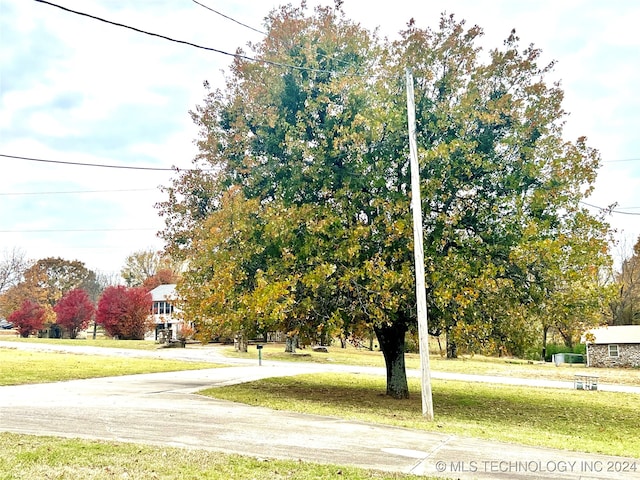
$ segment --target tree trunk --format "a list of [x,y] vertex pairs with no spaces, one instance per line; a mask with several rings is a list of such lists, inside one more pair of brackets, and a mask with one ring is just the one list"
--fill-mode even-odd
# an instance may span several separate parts
[[296,353],[296,349],[298,345],[298,336],[296,335],[287,335],[285,342],[285,352],[288,353]]
[[405,334],[407,331],[407,325],[401,322],[396,322],[390,325],[375,326],[374,330],[376,334],[385,359],[387,379],[387,385],[386,394],[397,399],[404,399],[409,397],[409,393],[405,365]]
[[550,326],[543,326],[543,334],[542,353],[542,360],[546,362],[546,354],[547,338],[549,327]]
[[558,328],[558,330],[562,337],[566,347],[573,349],[573,339],[570,331],[566,331],[562,328]]
[[455,342],[452,338],[450,333],[447,329],[446,336],[447,358],[452,359],[454,359],[458,358],[457,351],[457,346]]
[[248,350],[248,346],[247,339],[243,332],[239,332],[235,337],[234,339],[234,343],[235,351],[240,352],[246,353]]
[[443,349],[442,347],[440,335],[438,335],[437,338],[437,340],[439,348],[439,352],[441,357],[443,356]]

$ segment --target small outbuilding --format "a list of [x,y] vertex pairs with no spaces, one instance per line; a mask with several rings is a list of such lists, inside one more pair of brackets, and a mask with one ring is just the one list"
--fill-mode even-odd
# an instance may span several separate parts
[[640,367],[640,325],[625,325],[621,326],[607,326],[592,329],[585,333],[582,338],[586,344],[587,364],[588,367]]

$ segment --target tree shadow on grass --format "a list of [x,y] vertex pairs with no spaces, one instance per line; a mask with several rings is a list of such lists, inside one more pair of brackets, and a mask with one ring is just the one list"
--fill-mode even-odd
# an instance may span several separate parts
[[605,392],[593,392],[447,381],[433,381],[433,400],[436,422],[427,422],[421,415],[420,383],[416,380],[410,380],[411,398],[398,401],[386,395],[385,378],[363,375],[314,374],[289,377],[271,378],[232,387],[237,392],[224,398],[279,409],[331,415],[354,419],[377,421],[389,420],[391,424],[416,428],[434,429],[440,427],[490,436],[492,431],[506,432],[505,438],[515,440],[532,436],[556,436],[558,441],[579,442],[583,439],[614,442],[637,435],[636,420],[640,411],[640,402],[632,402],[628,395]]

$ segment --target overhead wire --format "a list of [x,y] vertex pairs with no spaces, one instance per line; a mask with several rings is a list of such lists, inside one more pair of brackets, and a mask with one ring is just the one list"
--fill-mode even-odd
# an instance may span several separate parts
[[[147,31],[139,28],[105,19],[97,16],[71,9],[55,3],[44,0],[35,0],[36,2],[48,5],[70,13],[88,18],[111,25],[131,30],[138,33],[166,40],[172,42],[248,61],[299,71],[357,76],[363,76],[359,74],[349,74],[345,72],[337,72],[333,70],[306,67],[252,57],[244,54],[228,52],[220,49],[197,44],[193,42],[177,39],[168,36]],[[169,168],[120,165],[64,161],[12,155],[0,154],[0,157],[36,162],[79,166],[148,171],[209,171],[209,169],[180,169],[176,167]],[[41,233],[64,232],[97,232],[158,230],[154,228],[107,229],[41,229],[19,230],[0,230],[0,233]],[[197,4],[245,27],[262,34],[266,35],[266,33],[236,20],[194,0]],[[88,191],[83,192],[40,192],[49,194],[60,193],[91,193]],[[18,192],[13,194],[20,194],[24,195],[39,194],[36,192]],[[13,195],[10,192],[0,195]]]
[[61,191],[54,191],[32,192],[0,192],[0,196],[18,196],[41,195],[73,194],[98,193],[111,193],[136,192],[157,191],[157,188],[148,188],[146,189],[122,189],[100,190],[83,190]]
[[196,0],[191,0],[196,4],[222,17],[238,24],[244,27],[263,35],[267,35],[267,33],[239,21],[212,8],[204,4],[199,2]]
[[56,233],[79,232],[101,232],[124,231],[157,231],[157,228],[99,228],[93,229],[84,228],[80,229],[14,229],[0,230],[0,233]]
[[[177,39],[164,35],[148,31],[93,15],[68,8],[46,0],[33,0],[39,3],[45,4],[73,14],[85,17],[111,25],[131,30],[146,35],[216,53],[257,63],[262,63],[273,66],[311,72],[362,76],[357,74],[350,74],[333,70],[318,69],[257,58],[239,53],[232,53],[217,48],[200,45],[193,42]],[[48,160],[0,154],[0,157],[10,158],[41,162],[95,167],[155,171],[177,171],[179,168],[142,167],[75,162]],[[258,33],[266,35],[266,33],[239,21],[195,0],[191,0],[196,4],[242,26]],[[640,215],[640,213],[626,212],[614,209],[601,207],[584,202],[579,202],[587,206],[612,213],[627,215]],[[640,161],[640,157],[627,159],[603,161],[603,163],[625,162]],[[199,169],[184,169],[188,171],[195,171]]]
[[[640,213],[620,211],[615,208],[617,207],[609,208],[602,207],[595,205],[582,201],[578,202],[586,206],[600,210],[600,211],[618,214],[634,216],[640,216]],[[637,207],[626,207],[629,208],[639,208]]]
[[[73,14],[78,15],[111,25],[131,30],[146,35],[163,39],[172,42],[224,55],[249,61],[284,68],[317,73],[323,73],[348,75],[350,74],[327,70],[301,66],[252,57],[244,54],[228,52],[217,48],[205,46],[188,41],[177,39],[161,34],[150,32],[142,29],[106,19],[93,15],[68,8],[46,0],[34,0],[34,1],[54,7]],[[362,76],[353,73],[352,76]]]
[[[253,27],[241,22],[234,18],[220,12],[196,0],[191,0],[196,4],[221,16],[226,19],[227,19],[248,29],[261,34],[268,37],[268,33]],[[330,70],[337,75],[343,75],[355,77],[365,77],[365,75],[356,73],[339,72],[334,70]],[[340,59],[334,59],[339,63],[347,67],[352,65],[351,63]],[[317,52],[315,53],[320,57],[326,59],[331,59],[328,55]],[[376,77],[378,75],[369,75],[372,77]]]
[[156,167],[136,166],[126,165],[104,164],[99,163],[77,162],[56,160],[22,156],[2,154],[0,152],[0,157],[14,159],[37,162],[78,166],[95,167],[104,168],[133,170],[154,171],[169,171],[173,172],[180,171],[206,171],[201,169],[184,169],[177,167],[173,167],[169,168],[165,167]]
[[[176,167],[172,168],[132,166],[94,163],[63,161],[37,158],[11,155],[0,154],[0,157],[30,161],[46,163],[61,164],[75,166],[80,166],[106,168],[151,171],[199,171],[204,172],[213,171],[213,169],[180,169]],[[149,191],[153,191],[157,189],[116,189],[114,190],[98,190],[76,191],[44,192],[1,192],[0,196],[19,195],[58,194],[97,193],[122,192]],[[608,208],[602,207],[582,201],[580,203],[586,206],[611,213],[634,216],[640,216],[640,213],[622,211],[615,208]],[[626,207],[630,209],[640,208],[640,207]]]

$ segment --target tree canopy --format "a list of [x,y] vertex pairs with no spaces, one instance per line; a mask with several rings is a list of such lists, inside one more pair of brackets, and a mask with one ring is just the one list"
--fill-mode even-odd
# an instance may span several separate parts
[[152,249],[146,249],[133,252],[125,259],[125,264],[121,270],[121,275],[127,286],[132,287],[144,286],[146,289],[151,290],[157,286],[162,284],[173,283],[177,280],[179,274],[180,268],[179,262],[174,262],[168,256],[164,256],[159,252]]
[[631,252],[625,254],[622,260],[619,271],[615,273],[614,284],[616,291],[609,306],[608,322],[612,325],[623,325],[640,324],[640,236],[634,244]]
[[16,285],[20,282],[25,271],[29,267],[29,263],[24,252],[16,247],[10,250],[4,249],[2,253],[2,258],[0,258],[0,294],[1,294],[10,288]]
[[[404,365],[405,335],[416,319],[404,68],[411,66],[415,80],[417,138],[421,180],[426,281],[431,334],[446,334],[450,357],[462,346],[470,351],[522,353],[545,314],[538,306],[562,303],[569,289],[577,307],[563,318],[592,318],[606,296],[597,283],[597,271],[608,266],[608,225],[581,207],[580,201],[591,192],[600,155],[582,138],[568,142],[562,135],[565,117],[560,86],[545,80],[554,64],[540,65],[541,52],[532,45],[522,48],[513,30],[501,47],[485,52],[479,45],[482,29],[443,14],[437,28],[419,28],[411,21],[395,42],[384,40],[346,18],[337,4],[336,8],[319,7],[309,16],[304,8],[282,7],[267,16],[265,40],[249,45],[257,62],[236,56],[224,89],[212,90],[191,115],[200,129],[195,169],[178,175],[159,208],[167,223],[163,235],[173,256],[187,259],[189,267],[178,287],[186,315],[197,322],[199,332],[278,330],[315,339],[340,329],[348,334],[373,328],[387,363],[387,393],[400,399],[408,395]],[[557,253],[549,258],[545,243],[551,243]]]
[[46,310],[36,302],[27,299],[22,302],[19,308],[12,312],[8,317],[8,321],[12,323],[16,326],[21,337],[27,337],[32,334],[36,333],[43,328],[46,316]]
[[72,261],[60,258],[49,257],[36,261],[23,272],[21,280],[6,291],[0,298],[0,306],[4,312],[11,312],[17,309],[26,298],[44,306],[50,321],[54,320],[53,308],[66,293],[77,288],[81,288],[87,292],[92,300],[96,301],[102,290],[95,273],[91,270],[87,269],[83,262],[76,260]]
[[66,329],[69,334],[69,338],[76,339],[78,332],[87,328],[95,313],[95,307],[89,296],[85,290],[77,288],[66,293],[55,306],[54,310],[56,314],[56,323]]
[[99,300],[96,313],[96,323],[103,326],[108,335],[125,340],[143,340],[144,336],[153,326],[153,320],[151,316],[152,298],[148,291],[141,287],[127,287],[120,285],[106,288]]

